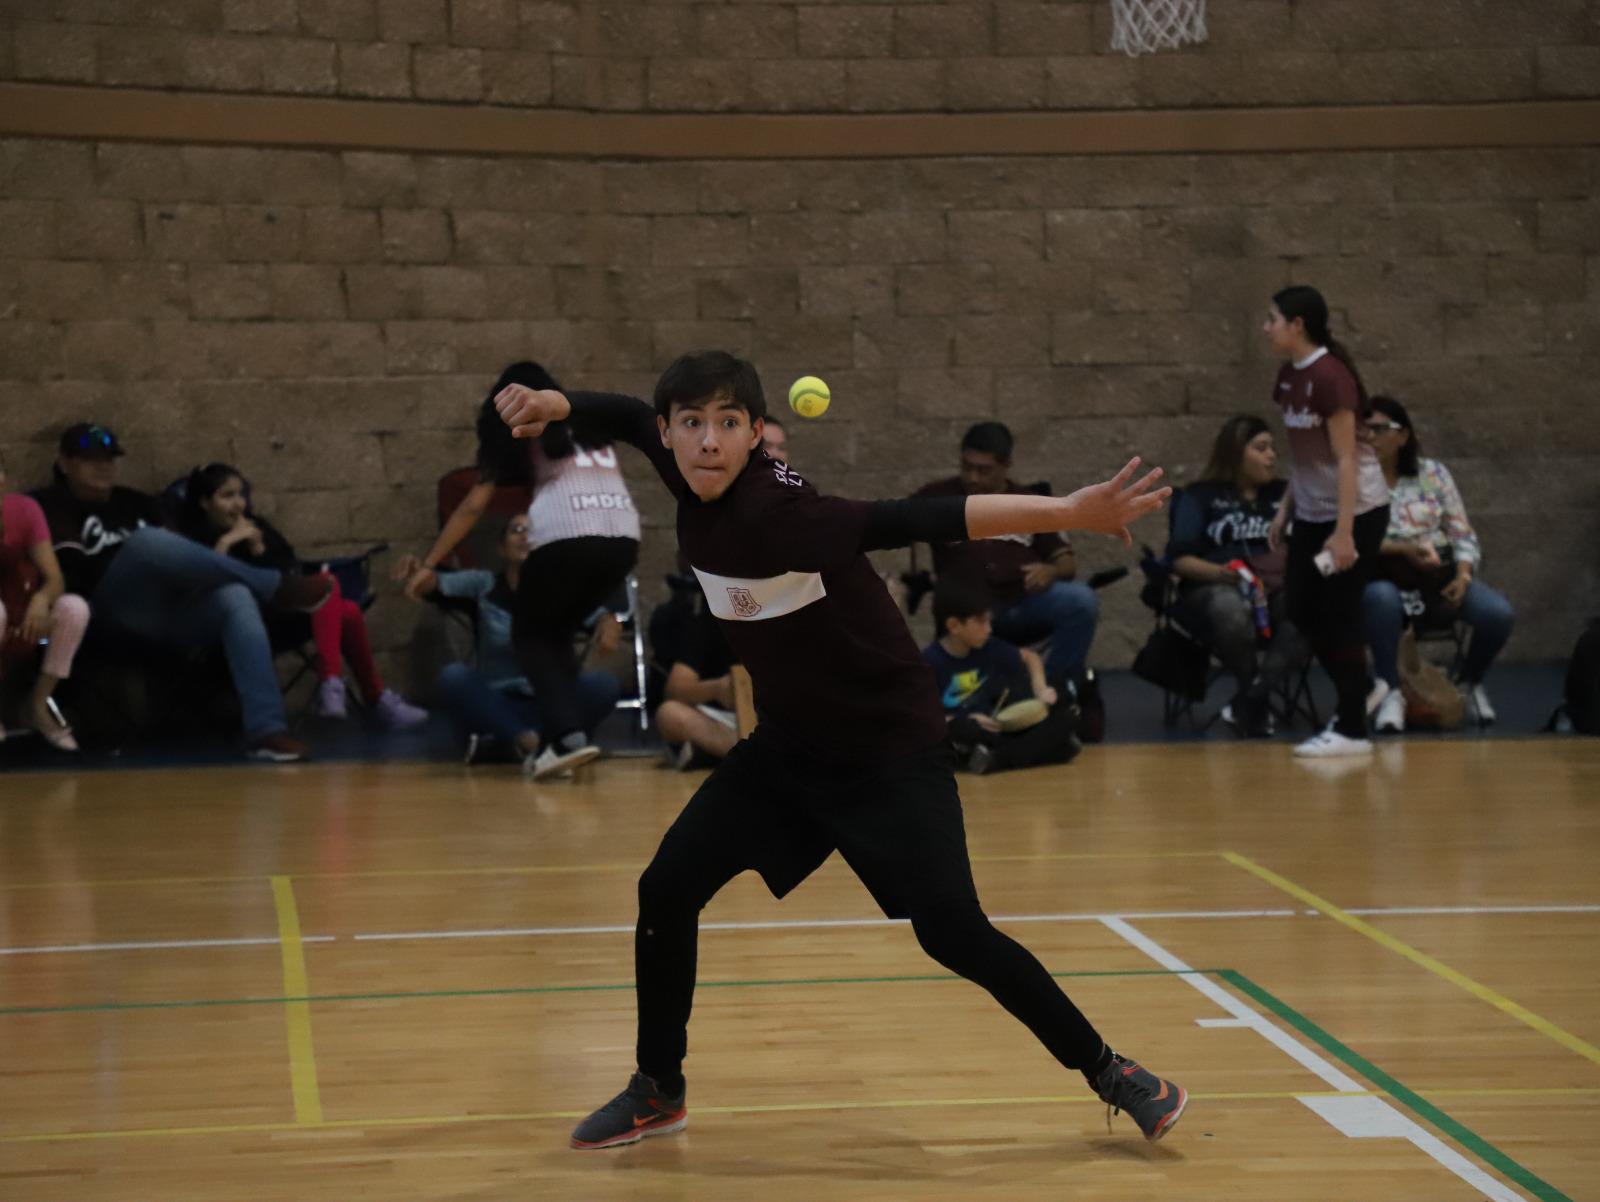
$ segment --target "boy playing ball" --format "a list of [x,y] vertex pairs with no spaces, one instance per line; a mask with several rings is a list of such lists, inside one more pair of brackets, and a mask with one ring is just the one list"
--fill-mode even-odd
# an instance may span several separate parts
[[678,539],[737,657],[751,675],[760,723],[707,778],[672,825],[640,879],[635,948],[638,1016],[637,1068],[626,1089],[579,1124],[571,1139],[577,1149],[611,1147],[678,1130],[687,1122],[684,1061],[695,980],[699,912],[724,885],[746,869],[758,871],[775,897],[783,897],[837,850],[889,917],[909,918],[921,947],[941,965],[983,987],[1109,1105],[1129,1112],[1149,1140],[1161,1139],[1183,1112],[1187,1092],[1113,1052],[1037,959],[986,919],[973,882],[939,694],[904,621],[865,553],[908,544],[1068,529],[1104,532],[1130,541],[1128,523],[1160,508],[1171,490],[1157,487],[1159,468],[1132,484],[1137,459],[1111,479],[1061,498],[1003,494],[866,502],[821,496],[797,474],[760,451],[766,402],[753,366],[721,351],[679,357],[656,384],[653,409],[636,399],[606,394],[533,391],[513,384],[496,398],[497,410],[518,437],[532,437],[576,411],[615,442],[630,442],[646,454],[677,501]]

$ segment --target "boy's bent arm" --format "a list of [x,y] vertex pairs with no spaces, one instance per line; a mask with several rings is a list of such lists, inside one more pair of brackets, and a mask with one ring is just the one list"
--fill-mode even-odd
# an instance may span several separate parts
[[670,489],[678,493],[684,485],[670,454],[662,444],[653,408],[637,398],[620,394],[578,391],[567,394],[554,390],[533,390],[513,383],[495,397],[496,409],[517,438],[537,438],[551,422],[570,420],[575,430],[602,442],[628,442],[647,456]]

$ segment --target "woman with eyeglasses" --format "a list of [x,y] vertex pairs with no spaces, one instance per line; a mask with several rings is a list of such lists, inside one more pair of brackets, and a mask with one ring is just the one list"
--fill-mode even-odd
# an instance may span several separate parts
[[[429,713],[413,705],[383,683],[371,649],[365,615],[356,600],[342,596],[337,580],[331,578],[332,590],[327,602],[309,616],[311,633],[317,649],[318,688],[312,700],[312,712],[319,717],[343,719],[349,715],[342,668],[347,660],[365,701],[380,724],[390,729],[407,729],[423,724]],[[217,552],[256,566],[297,574],[301,571],[299,559],[288,540],[268,521],[254,512],[248,483],[238,469],[222,462],[195,468],[186,483],[178,524],[181,533]],[[289,618],[281,615],[269,619],[269,630]],[[295,642],[304,641],[303,625]]]
[[1286,360],[1277,376],[1273,397],[1282,409],[1292,466],[1290,484],[1268,535],[1272,546],[1281,545],[1292,512],[1293,530],[1288,534],[1285,583],[1288,617],[1307,639],[1337,689],[1337,713],[1329,728],[1294,748],[1301,757],[1336,757],[1368,754],[1366,649],[1362,625],[1362,597],[1375,569],[1388,522],[1389,492],[1374,452],[1356,430],[1367,398],[1349,353],[1330,334],[1327,302],[1315,288],[1295,285],[1274,295],[1263,332],[1274,352]]
[[[524,564],[529,556],[529,518],[519,513],[506,523],[500,545],[503,567],[499,573],[475,569],[447,572],[422,569],[414,591],[419,595],[436,594],[473,607],[476,652],[474,664],[454,663],[442,669],[435,688],[438,702],[466,743],[466,762],[470,764],[499,757],[523,760],[538,754],[547,726],[538,700],[513,649],[513,611]],[[607,671],[580,672],[576,682],[581,728],[589,735],[614,708],[621,692],[615,676]]]
[[[47,643],[42,663],[29,697],[26,713],[29,724],[49,745],[63,752],[77,752],[79,748],[70,728],[61,719],[51,700],[56,685],[68,676],[90,619],[89,605],[82,597],[68,592],[43,511],[32,497],[8,491],[5,464],[0,460],[0,674],[30,663],[41,641]],[[0,744],[6,740],[6,729],[0,723]]]
[[1377,681],[1368,703],[1376,711],[1375,728],[1381,732],[1403,732],[1406,712],[1397,664],[1398,648],[1405,624],[1419,620],[1459,620],[1472,628],[1471,640],[1457,679],[1470,717],[1487,726],[1496,716],[1483,683],[1492,663],[1508,641],[1514,622],[1513,608],[1503,595],[1475,578],[1482,551],[1450,472],[1440,461],[1423,457],[1407,408],[1389,396],[1372,397],[1365,429],[1390,489],[1390,520],[1382,547],[1378,579],[1367,585],[1363,600],[1364,623]]

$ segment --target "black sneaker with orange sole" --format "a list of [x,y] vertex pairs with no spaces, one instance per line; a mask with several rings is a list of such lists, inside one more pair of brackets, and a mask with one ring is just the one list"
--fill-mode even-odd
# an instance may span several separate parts
[[583,1120],[571,1135],[571,1148],[593,1150],[632,1144],[646,1137],[670,1134],[683,1129],[687,1125],[686,1091],[676,1097],[665,1096],[650,1076],[636,1071],[624,1091]]
[[1187,1105],[1187,1091],[1173,1082],[1158,1077],[1133,1061],[1113,1054],[1112,1061],[1094,1081],[1095,1092],[1108,1107],[1108,1128],[1112,1112],[1125,1111],[1139,1126],[1148,1142],[1159,1141],[1177,1123]]

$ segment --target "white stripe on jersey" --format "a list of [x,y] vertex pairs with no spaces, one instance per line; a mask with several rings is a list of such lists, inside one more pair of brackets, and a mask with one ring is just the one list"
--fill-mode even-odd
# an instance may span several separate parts
[[721,576],[694,568],[711,611],[719,619],[741,621],[760,621],[787,615],[824,598],[827,594],[820,573],[790,572],[770,578],[742,578]]

